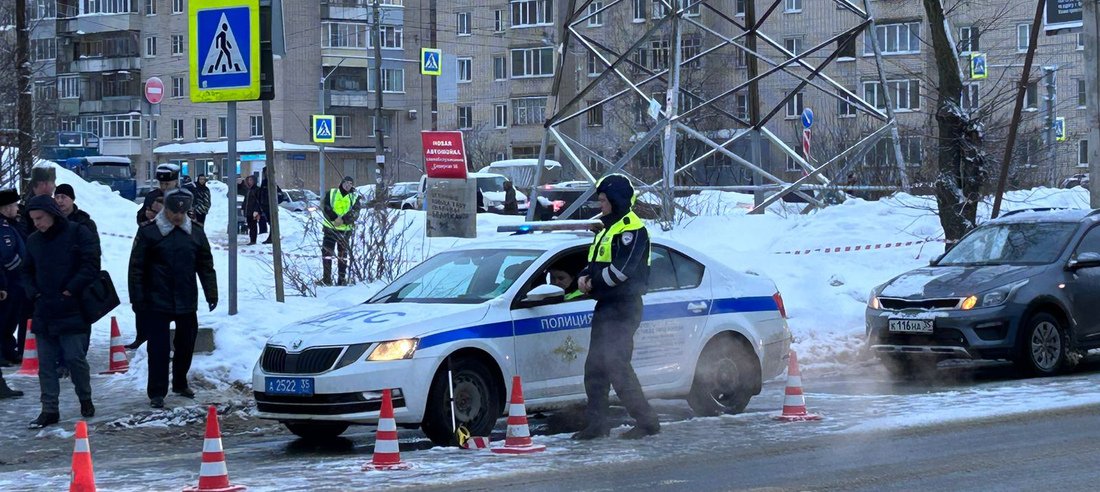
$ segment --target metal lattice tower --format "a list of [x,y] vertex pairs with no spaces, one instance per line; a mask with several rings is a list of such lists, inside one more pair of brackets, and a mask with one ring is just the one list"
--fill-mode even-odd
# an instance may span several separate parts
[[[597,174],[626,173],[644,193],[654,193],[662,198],[662,223],[670,224],[677,209],[694,214],[672,200],[676,190],[725,189],[734,187],[676,187],[676,177],[713,156],[722,156],[755,174],[754,186],[740,186],[739,191],[772,191],[772,195],[758,198],[754,211],[760,211],[784,196],[793,193],[810,203],[806,210],[826,205],[813,191],[836,188],[824,174],[838,164],[857,161],[884,136],[892,133],[894,157],[900,169],[902,189],[908,188],[889,91],[883,90],[886,110],[881,110],[827,75],[824,70],[839,58],[843,46],[856,43],[859,34],[875,28],[866,0],[860,8],[848,0],[833,0],[837,8],[850,14],[853,25],[798,54],[793,53],[764,32],[783,0],[748,0],[743,20],[719,9],[719,0],[655,0],[652,8],[663,10],[663,15],[642,26],[645,32],[616,47],[581,28],[590,18],[618,11],[626,19],[634,1],[613,0],[590,12],[594,0],[569,0],[567,17],[559,27],[558,61],[552,91],[547,103],[547,119],[539,159],[545,160],[548,147],[552,142],[585,179],[595,183]],[[767,127],[791,99],[806,88],[822,92],[853,107],[859,117],[870,121],[861,139],[815,166]],[[562,130],[564,125],[593,111],[619,107],[625,104],[645,104],[653,124],[630,139],[631,148],[611,161]],[[712,70],[731,65],[741,49],[749,67],[747,78],[727,77],[705,87],[707,93],[681,84],[683,72],[696,69],[703,59]],[[566,100],[561,96],[567,54],[580,58],[593,56],[603,72],[583,83]],[[655,141],[662,143],[661,179],[648,183],[623,171],[624,167]],[[760,165],[762,141],[769,142],[804,170],[804,176],[789,183]],[[760,103],[761,85],[784,74],[798,83],[773,106]],[[648,67],[636,54],[651,41],[668,39],[665,68]],[[677,143],[690,140],[703,144],[707,151],[683,163],[677,160]],[[731,96],[747,91],[750,98],[748,115],[729,111]],[[886,88],[877,36],[869,36],[880,85]],[[688,30],[691,35],[702,38],[702,45],[685,59],[682,43]],[[750,159],[734,152],[730,147],[743,138],[751,141]],[[559,216],[570,217],[594,193],[594,186]],[[589,168],[585,158],[594,160],[604,172]],[[756,3],[769,4],[761,15],[756,16]],[[708,23],[701,22],[700,10],[707,12]],[[651,95],[656,91],[663,95],[663,102]],[[769,56],[767,49],[780,54]]]

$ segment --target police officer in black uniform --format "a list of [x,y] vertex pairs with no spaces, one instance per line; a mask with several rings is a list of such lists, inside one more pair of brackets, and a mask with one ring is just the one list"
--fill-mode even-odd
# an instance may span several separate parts
[[18,192],[13,189],[0,190],[0,294],[0,348],[0,367],[21,362],[21,343],[17,340],[16,333],[24,307],[24,297],[21,279],[21,266],[26,255],[25,244],[14,218],[18,216]]
[[607,436],[609,432],[606,422],[610,387],[614,387],[617,395],[636,422],[635,427],[621,436],[627,439],[637,439],[658,433],[660,429],[658,418],[646,399],[631,363],[635,334],[642,320],[643,308],[642,296],[648,288],[650,243],[647,231],[641,219],[633,212],[634,190],[628,179],[618,174],[605,177],[597,185],[598,198],[601,205],[603,229],[599,232],[589,250],[587,267],[581,272],[578,284],[581,290],[597,300],[592,321],[590,346],[585,365],[584,383],[588,400],[586,409],[587,427],[573,435],[573,439],[586,440]]

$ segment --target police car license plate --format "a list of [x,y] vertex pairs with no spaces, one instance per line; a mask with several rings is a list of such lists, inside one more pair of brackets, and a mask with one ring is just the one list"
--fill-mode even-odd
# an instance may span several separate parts
[[313,396],[314,392],[314,378],[285,377],[265,377],[265,393],[272,395],[307,396]]
[[907,319],[890,319],[888,328],[890,332],[899,333],[910,333],[929,334],[933,333],[933,320]]

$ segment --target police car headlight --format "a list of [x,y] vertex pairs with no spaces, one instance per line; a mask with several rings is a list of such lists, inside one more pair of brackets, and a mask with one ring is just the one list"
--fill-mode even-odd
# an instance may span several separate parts
[[367,358],[368,361],[389,361],[407,359],[412,358],[418,345],[418,339],[403,339],[391,341],[382,342],[377,345]]

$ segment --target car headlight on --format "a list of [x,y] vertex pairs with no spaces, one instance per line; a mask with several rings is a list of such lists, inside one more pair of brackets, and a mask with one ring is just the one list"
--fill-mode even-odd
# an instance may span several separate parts
[[878,296],[880,291],[882,287],[873,288],[869,295],[867,304],[868,308],[876,310],[881,310],[882,306]]
[[963,310],[969,310],[978,307],[995,307],[1005,304],[1014,293],[1029,282],[1028,278],[1020,281],[1005,285],[992,290],[981,295],[976,295],[970,296],[964,299],[960,307]]
[[418,339],[403,339],[391,341],[382,342],[377,345],[367,358],[368,361],[389,361],[407,359],[412,358],[418,345]]

